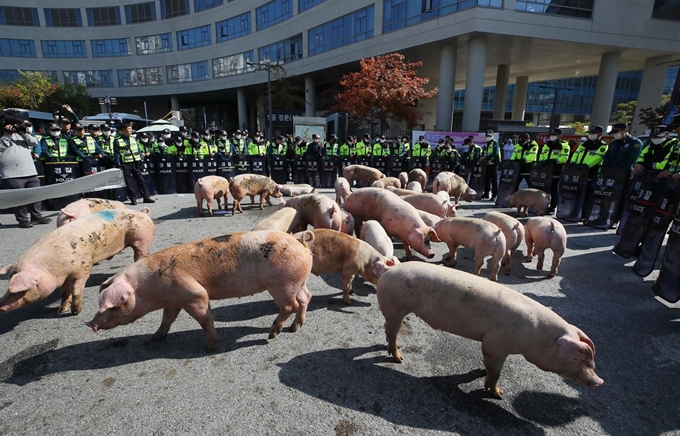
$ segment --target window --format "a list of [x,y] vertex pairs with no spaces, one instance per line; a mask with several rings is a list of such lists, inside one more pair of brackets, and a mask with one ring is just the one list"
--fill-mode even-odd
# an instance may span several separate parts
[[9,7],[5,6],[0,8],[0,25],[27,26],[39,27],[40,26],[38,14],[38,8]]
[[[13,70],[5,69],[0,71],[0,83],[10,84],[22,78],[22,76],[19,72],[19,70]],[[22,72],[27,73],[39,73],[47,77],[53,82],[57,83],[57,71],[49,70],[22,70]]]
[[207,80],[209,79],[207,71],[208,67],[207,61],[200,61],[202,62],[197,62],[185,64],[169,66],[166,67],[167,79],[167,84],[177,83],[181,83]]
[[125,6],[126,18],[126,24],[134,24],[155,21],[156,19],[156,15],[155,2],[149,2],[145,3],[141,3],[128,5]]
[[[386,33],[414,25],[429,20],[434,19],[471,8],[479,6],[497,8],[503,8],[503,0],[384,0],[383,19],[383,32]],[[517,0],[517,4],[521,1]]]
[[119,39],[91,40],[92,52],[92,57],[116,57],[129,56],[132,54],[129,47],[130,46],[128,38],[123,38]]
[[34,40],[10,39],[0,38],[0,56],[5,57],[15,57],[36,58],[37,54]]
[[165,34],[155,35],[140,37],[135,38],[136,48],[137,55],[146,55],[159,53],[172,52],[172,38],[170,32]]
[[517,0],[515,10],[519,11],[544,14],[565,16],[583,18],[592,18],[592,13],[594,0]]
[[114,87],[113,76],[113,70],[85,70],[83,71],[63,71],[64,80],[66,84],[81,84],[90,87]]
[[121,24],[120,9],[117,7],[104,7],[100,8],[86,8],[88,19],[88,25],[94,27],[119,25]]
[[280,62],[285,63],[294,61],[302,58],[302,35],[298,34],[292,38],[274,43],[274,44],[259,48],[259,60],[262,62]]
[[87,54],[85,42],[84,40],[69,41],[67,40],[41,40],[41,44],[44,58],[87,58]]
[[161,12],[161,18],[165,19],[177,17],[189,14],[189,0],[160,0]]
[[652,18],[666,19],[676,21],[680,20],[680,0],[655,0],[652,14]]
[[223,5],[223,0],[194,0],[194,12],[198,12],[210,9],[218,6]]
[[369,38],[373,37],[374,23],[374,5],[370,6],[321,25],[309,30],[309,56],[313,55]]
[[71,8],[51,9],[45,8],[44,11],[46,23],[47,27],[82,27],[82,18],[80,9]]
[[221,42],[233,39],[250,34],[251,32],[251,16],[250,11],[241,15],[222,21],[216,23],[216,41]]
[[220,78],[240,74],[254,70],[254,66],[248,66],[246,62],[253,62],[253,50],[247,52],[229,56],[218,58],[212,60],[213,78]]
[[204,26],[177,32],[177,50],[184,50],[210,45],[211,43],[211,34],[210,25]]
[[158,85],[162,84],[161,67],[153,67],[149,68],[141,68],[135,69],[117,70],[118,76],[119,86],[124,87],[146,86],[153,85]]
[[257,30],[262,30],[284,21],[292,17],[293,16],[292,9],[292,0],[274,0],[256,9]]
[[304,11],[320,4],[324,2],[326,0],[299,0],[298,6],[299,8],[299,12],[303,12]]

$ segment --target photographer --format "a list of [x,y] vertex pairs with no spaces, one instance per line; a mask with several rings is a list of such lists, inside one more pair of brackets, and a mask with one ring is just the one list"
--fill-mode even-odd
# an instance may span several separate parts
[[[36,139],[26,132],[26,128],[22,121],[14,118],[0,115],[0,122],[3,127],[3,134],[0,138],[0,178],[3,189],[17,189],[39,187],[40,184],[33,160],[41,151]],[[39,202],[28,205],[14,208],[14,213],[20,228],[29,228],[36,224],[48,224],[52,220],[41,215]],[[35,146],[35,154],[32,155],[31,151]]]

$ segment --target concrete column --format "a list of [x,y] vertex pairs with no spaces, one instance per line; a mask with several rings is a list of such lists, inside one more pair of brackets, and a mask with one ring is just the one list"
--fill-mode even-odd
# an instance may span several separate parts
[[483,35],[475,35],[470,39],[469,46],[465,91],[464,109],[463,113],[462,126],[462,131],[478,131],[480,122],[482,105],[484,80],[486,62],[487,44],[487,38]]
[[246,97],[245,90],[240,87],[237,91],[237,97],[238,119],[238,128],[242,129],[246,128],[248,115],[247,110]]
[[383,31],[383,16],[384,10],[382,6],[382,1],[374,8],[374,36],[382,35]]
[[314,78],[308,74],[305,78],[305,117],[312,117],[316,116],[316,96]]
[[529,76],[521,76],[516,79],[515,91],[513,103],[512,120],[519,121],[524,120],[528,90]]
[[[653,108],[659,107],[668,70],[669,64],[665,62],[672,60],[670,55],[662,56],[647,58],[644,67],[641,84],[637,101],[638,101],[636,111],[632,125],[630,126],[630,130],[633,135],[641,135],[648,129],[646,125],[640,124],[640,109],[652,107]],[[662,63],[664,65],[657,65]]]
[[439,79],[437,100],[436,123],[436,129],[443,131],[450,131],[452,127],[452,119],[454,98],[456,67],[456,56],[457,52],[456,45],[452,43],[448,43],[441,46],[440,58]]
[[502,64],[497,66],[497,72],[495,92],[494,102],[493,119],[496,120],[503,120],[505,117],[505,112],[510,68],[508,64]]
[[176,96],[171,96],[171,110],[174,111],[180,111],[180,105],[179,98]]
[[621,56],[621,52],[609,52],[602,55],[594,98],[590,124],[593,125],[602,125],[606,130],[611,113],[618,72]]
[[540,113],[537,112],[532,114],[532,122],[534,125],[534,126],[538,127],[540,122]]

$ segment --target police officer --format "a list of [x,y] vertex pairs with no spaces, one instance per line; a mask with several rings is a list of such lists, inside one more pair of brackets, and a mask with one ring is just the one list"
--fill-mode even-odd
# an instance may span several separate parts
[[284,136],[280,135],[276,137],[274,142],[269,145],[267,152],[268,155],[281,155],[285,154],[285,147],[284,140],[285,140]]
[[551,186],[551,202],[547,212],[549,214],[554,213],[558,200],[558,189],[562,166],[569,160],[570,151],[570,147],[568,142],[562,139],[562,130],[558,128],[554,128],[550,133],[548,141],[543,146],[538,157],[539,162],[553,162],[553,180]]
[[463,141],[463,145],[468,147],[467,154],[466,164],[468,184],[472,179],[472,175],[475,167],[478,163],[481,158],[482,154],[482,148],[478,145],[474,143],[472,136],[467,136]]
[[191,147],[191,137],[189,133],[188,128],[184,126],[180,126],[178,132],[181,139],[182,137],[182,145],[184,148],[184,150]]
[[625,121],[620,123],[615,123],[609,133],[614,138],[609,144],[608,150],[604,157],[603,162],[604,166],[623,168],[630,172],[633,166],[637,160],[642,150],[643,145],[641,140],[629,134],[628,124]]
[[238,155],[242,155],[246,154],[246,146],[245,139],[242,134],[241,130],[236,130],[232,136],[231,141],[232,146],[234,151],[234,154]]
[[49,161],[55,162],[61,162],[66,161],[69,153],[69,140],[61,135],[61,129],[59,125],[52,123],[47,128],[48,135],[44,137],[41,142],[41,155]]
[[[320,136],[317,134],[312,134],[312,141],[307,145],[306,152],[306,159],[308,162],[312,162],[312,167],[319,169],[322,161],[323,153],[323,147]],[[320,180],[317,180],[318,176],[318,171],[310,175],[310,184],[314,187],[318,187]]]
[[[676,139],[672,152],[668,158],[668,162],[664,170],[658,177],[659,178],[670,176],[676,181],[680,179],[680,140]],[[668,130],[677,134],[680,135],[680,115],[676,115],[667,129]]]
[[207,143],[202,139],[200,133],[194,130],[191,135],[189,143],[189,146],[185,146],[183,154],[186,156],[193,156],[200,160],[209,154]]
[[72,138],[73,134],[71,130],[71,122],[68,118],[62,117],[59,122],[59,123],[61,127],[61,136],[65,138],[70,140]]
[[371,147],[370,138],[370,134],[364,134],[362,140],[356,143],[355,149],[356,151],[356,156],[359,157],[370,155]]
[[371,150],[370,154],[375,157],[389,156],[389,149],[385,143],[385,136],[376,137],[375,142]]
[[109,156],[114,156],[114,152],[113,145],[115,137],[112,133],[111,127],[107,124],[103,124],[101,127],[100,146],[104,153]]
[[114,148],[115,160],[120,166],[123,171],[126,183],[128,197],[132,205],[138,204],[134,192],[131,187],[132,183],[136,182],[143,197],[143,203],[156,203],[151,199],[141,171],[141,165],[142,157],[140,148],[135,138],[131,137],[132,131],[132,124],[127,122],[121,125],[120,130],[120,134],[114,141]]
[[483,149],[480,162],[486,162],[486,172],[484,184],[484,192],[482,196],[483,200],[489,198],[489,194],[491,195],[490,199],[494,201],[497,195],[498,190],[497,173],[497,165],[501,157],[500,149],[497,142],[494,138],[493,134],[494,134],[493,130],[486,130],[486,144]]
[[227,134],[226,130],[221,130],[215,142],[216,143],[217,153],[230,158],[233,154],[233,147],[231,143],[228,138],[228,134]]
[[149,135],[145,132],[137,134],[136,138],[139,146],[142,157],[147,157],[151,154],[152,150],[152,146]]
[[592,125],[588,132],[587,140],[579,145],[569,160],[570,163],[583,164],[587,165],[589,169],[588,178],[591,181],[594,176],[602,164],[604,157],[608,149],[608,145],[601,139],[604,131],[603,127],[598,125]]
[[202,142],[206,144],[207,150],[207,155],[211,156],[215,156],[217,153],[217,147],[214,142],[211,133],[209,129],[205,129],[201,132],[201,136]]
[[520,175],[517,180],[514,190],[518,190],[522,180],[526,180],[529,184],[529,179],[531,164],[535,162],[537,158],[539,146],[535,140],[530,140],[529,133],[519,133],[517,144],[515,144],[513,153],[511,156],[510,160],[520,162]]
[[296,155],[296,149],[295,144],[293,139],[290,134],[286,139],[285,150],[286,168],[287,178],[291,181],[295,179],[293,179],[294,167],[294,159]]
[[356,152],[355,147],[355,142],[354,144],[355,139],[352,135],[348,135],[347,140],[344,144],[340,146],[339,156],[343,158],[347,158],[355,156]]
[[78,161],[82,161],[86,157],[97,157],[101,158],[105,156],[99,145],[93,137],[85,135],[84,125],[76,124],[74,128],[75,135],[71,138],[70,145],[71,152],[76,156]]
[[448,159],[451,169],[454,170],[460,165],[460,161],[461,157],[459,152],[456,148],[451,145],[453,144],[445,140],[441,140],[443,144],[441,147],[438,147],[438,157]]
[[633,167],[632,173],[636,174],[642,171],[663,171],[666,167],[670,156],[678,140],[679,139],[670,137],[670,133],[666,125],[657,125],[652,130],[650,134],[650,143],[642,151]]
[[333,134],[331,134],[329,140],[325,145],[326,155],[334,158],[338,156],[340,151],[340,146],[337,139],[337,135]]
[[250,156],[266,156],[267,149],[260,135],[260,133],[256,133],[254,138],[248,143],[247,150],[247,154]]
[[302,139],[300,136],[296,136],[294,139],[293,145],[295,150],[295,156],[301,157],[300,156],[305,156],[307,149],[307,145]]
[[419,141],[414,144],[411,150],[410,157],[429,157],[431,153],[431,149],[430,144],[426,141],[425,137],[421,135],[419,138]]

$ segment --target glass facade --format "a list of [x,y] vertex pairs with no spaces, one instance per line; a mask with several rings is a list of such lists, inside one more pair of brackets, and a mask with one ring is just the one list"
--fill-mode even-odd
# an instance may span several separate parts
[[67,84],[80,84],[85,85],[88,87],[114,87],[113,70],[85,70],[83,71],[63,71],[64,82]]
[[223,0],[194,0],[194,12],[198,12],[210,9],[224,4]]
[[252,50],[247,52],[241,53],[234,55],[217,58],[212,60],[213,78],[220,78],[240,74],[254,70],[254,66],[248,66],[247,62],[254,62],[254,54]]
[[126,20],[126,24],[132,24],[156,21],[156,13],[155,2],[147,2],[145,3],[131,4],[125,6]]
[[130,42],[129,38],[121,38],[119,39],[91,40],[92,54],[93,57],[119,57],[132,55],[130,48]]
[[40,26],[38,13],[38,9],[36,8],[10,7],[4,6],[0,8],[0,25],[25,26],[38,27]]
[[680,19],[680,0],[655,0],[653,7],[652,18],[664,19],[668,20],[679,21]]
[[292,0],[274,0],[256,9],[257,30],[262,30],[284,21],[292,17],[293,16],[292,5]]
[[169,52],[173,51],[172,44],[172,36],[170,33],[138,37],[135,38],[136,51],[137,55],[145,55]]
[[317,54],[373,37],[374,23],[374,6],[371,6],[346,15],[335,20],[323,24],[308,31],[309,41],[309,56]]
[[12,39],[0,38],[0,57],[22,57],[33,58],[37,57],[35,42],[32,40]]
[[516,0],[515,10],[519,11],[543,14],[592,19],[592,13],[594,0]]
[[212,43],[211,38],[211,26],[209,25],[203,26],[177,32],[177,50],[183,50],[190,49],[209,45]]
[[[0,69],[0,83],[10,84],[22,78],[18,70],[8,69]],[[57,71],[51,70],[21,70],[25,73],[39,73],[49,78],[54,82],[58,81]]]
[[288,63],[302,58],[302,35],[299,34],[288,39],[284,40],[259,48],[258,53],[260,62],[274,62]]
[[87,58],[87,52],[85,40],[77,40],[73,41],[65,40],[41,40],[41,44],[44,58]]
[[88,20],[88,25],[93,27],[106,26],[121,25],[121,19],[119,7],[102,7],[100,8],[88,8],[86,9]]
[[117,70],[118,76],[118,85],[121,87],[134,87],[139,86],[162,85],[162,67],[152,67],[150,68],[141,68],[133,69]]
[[45,8],[44,11],[46,23],[47,27],[82,27],[82,18],[80,9],[70,8],[53,9]]
[[433,19],[478,6],[497,8],[503,8],[503,0],[384,0],[383,21],[383,32],[387,33]]
[[165,19],[177,17],[189,14],[189,0],[160,0],[161,16],[162,19]]
[[207,80],[209,79],[208,70],[208,62],[206,61],[197,62],[177,65],[168,66],[166,67],[167,81],[168,84],[191,82]]
[[216,23],[216,41],[221,42],[233,39],[250,34],[251,32],[251,15],[249,11],[245,13]]
[[324,2],[326,0],[299,0],[298,6],[299,12],[303,12],[304,11],[320,4]]

